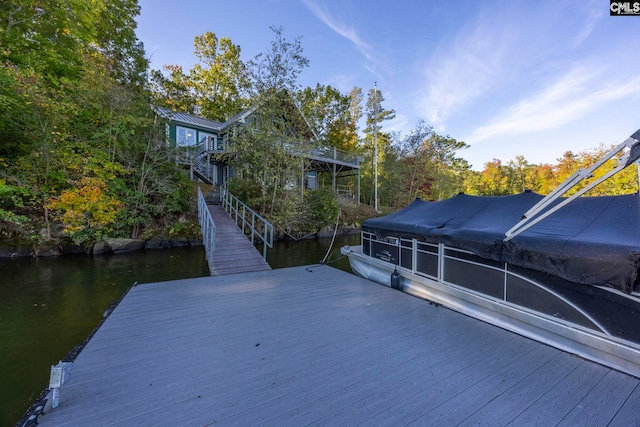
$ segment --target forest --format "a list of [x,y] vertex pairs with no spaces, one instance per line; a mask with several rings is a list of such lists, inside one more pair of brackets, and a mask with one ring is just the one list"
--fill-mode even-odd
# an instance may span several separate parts
[[[461,192],[477,195],[508,195],[529,189],[545,195],[579,168],[591,165],[611,147],[600,146],[578,153],[567,152],[553,164],[530,164],[522,155],[508,161],[494,160],[485,164],[482,171],[474,171],[463,157],[467,143],[437,132],[426,121],[419,121],[406,135],[385,131],[385,123],[396,115],[378,88],[353,88],[347,93],[319,83],[312,87],[300,87],[299,76],[310,64],[304,53],[301,36],[288,40],[282,27],[272,26],[273,39],[267,51],[243,60],[241,47],[211,31],[194,37],[195,64],[189,71],[169,63],[159,70],[150,69],[146,50],[136,35],[136,16],[141,12],[137,0],[9,0],[0,13],[0,244],[36,246],[66,238],[78,246],[107,237],[148,238],[175,233],[198,233],[192,217],[194,186],[183,169],[174,163],[175,154],[165,141],[164,129],[151,107],[157,105],[223,122],[248,107],[261,104],[260,118],[236,133],[232,149],[232,161],[238,172],[231,185],[238,195],[288,232],[315,230],[336,220],[337,197],[321,189],[303,196],[287,189],[287,174],[298,174],[299,162],[277,142],[292,136],[277,110],[283,106],[276,95],[285,88],[322,144],[356,152],[362,157],[360,202],[384,213],[403,207],[417,197],[427,200],[442,200]],[[590,194],[620,194],[637,191],[637,170],[630,168],[593,190]],[[299,137],[299,144],[309,144],[308,139]]]

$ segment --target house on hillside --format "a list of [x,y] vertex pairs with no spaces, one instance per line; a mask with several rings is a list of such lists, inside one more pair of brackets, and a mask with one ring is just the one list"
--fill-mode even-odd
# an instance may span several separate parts
[[[165,121],[167,144],[171,147],[183,148],[181,156],[176,160],[190,170],[191,177],[216,186],[224,185],[235,173],[230,160],[232,155],[228,149],[233,143],[234,129],[249,121],[257,108],[250,108],[234,116],[225,122],[211,120],[187,113],[175,112],[165,107],[153,107],[156,114]],[[296,186],[300,189],[332,188],[337,194],[360,200],[360,159],[357,155],[336,148],[315,143],[312,149],[294,153],[307,161],[302,162],[301,173]],[[312,141],[316,140],[315,135],[307,123],[304,129],[299,129],[298,134]],[[301,114],[297,107],[285,109],[282,114]]]

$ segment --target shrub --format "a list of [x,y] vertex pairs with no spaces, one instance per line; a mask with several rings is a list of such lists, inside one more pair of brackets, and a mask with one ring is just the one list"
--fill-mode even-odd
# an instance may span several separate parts
[[339,205],[333,192],[325,189],[318,189],[305,192],[305,208],[308,224],[310,228],[309,231],[317,231],[324,227],[335,223],[339,210]]

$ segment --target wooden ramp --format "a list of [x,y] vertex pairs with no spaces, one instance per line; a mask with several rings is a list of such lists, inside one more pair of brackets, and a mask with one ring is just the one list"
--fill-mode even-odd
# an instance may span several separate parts
[[69,381],[61,389],[61,405],[40,418],[40,426],[210,426],[306,426],[398,426],[511,425],[623,426],[640,424],[640,380],[452,311],[327,266],[303,267],[139,285],[131,290],[75,360]]
[[216,247],[213,256],[213,260],[209,265],[211,275],[220,275],[249,272],[256,271],[269,270],[270,266],[264,259],[262,255],[251,242],[242,232],[221,205],[208,205],[209,210],[216,226]]

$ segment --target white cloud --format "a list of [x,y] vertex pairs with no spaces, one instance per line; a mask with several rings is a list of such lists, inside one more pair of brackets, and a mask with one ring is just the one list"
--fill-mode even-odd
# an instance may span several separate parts
[[573,42],[573,46],[575,47],[579,45],[585,41],[594,30],[597,24],[602,18],[606,16],[604,12],[608,9],[602,7],[602,2],[597,0],[592,0],[585,8],[587,15],[584,24]]
[[329,13],[326,9],[322,7],[314,0],[303,0],[303,2],[308,9],[319,19],[332,30],[341,36],[344,37],[353,43],[361,54],[371,61],[371,55],[372,47],[358,36],[356,30],[340,22]]
[[472,144],[484,141],[499,136],[520,135],[530,132],[554,129],[581,118],[588,113],[597,109],[614,100],[636,96],[640,96],[640,76],[631,79],[612,81],[603,72],[588,71],[583,67],[576,67],[568,72],[556,82],[538,94],[523,100],[508,108],[506,112],[492,120],[489,125],[477,128],[466,140]]
[[540,78],[544,78],[570,66],[577,48],[587,40],[596,29],[606,12],[599,0],[591,0],[580,9],[583,13],[572,16],[567,15],[571,7],[558,6],[557,2],[547,1],[534,4],[518,3],[507,7],[493,8],[486,6],[472,21],[461,27],[451,42],[441,45],[438,51],[424,67],[423,87],[416,104],[422,115],[438,127],[443,127],[452,116],[468,109],[477,107],[476,103],[481,99],[487,104],[479,109],[486,112],[496,97],[501,96],[501,100],[516,96],[522,91],[526,91]]
[[496,25],[494,18],[481,14],[477,20],[470,25],[463,27],[451,43],[442,46],[425,67],[424,74],[425,84],[419,96],[417,107],[428,120],[437,127],[441,126],[455,111],[470,103],[499,83],[501,75],[509,70],[508,53],[514,50],[518,39],[510,25]]

